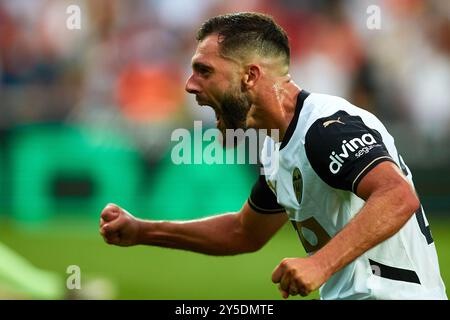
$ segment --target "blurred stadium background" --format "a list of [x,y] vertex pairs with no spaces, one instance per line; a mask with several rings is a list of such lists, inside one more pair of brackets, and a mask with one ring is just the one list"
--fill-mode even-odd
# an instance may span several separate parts
[[[270,281],[271,272],[283,257],[305,255],[295,234],[288,225],[259,253],[221,258],[151,247],[119,248],[107,246],[98,234],[98,215],[106,203],[115,202],[139,217],[151,219],[190,219],[240,209],[259,171],[251,165],[173,165],[170,159],[172,131],[177,128],[193,129],[193,120],[204,120],[204,129],[214,126],[215,120],[211,111],[196,106],[195,100],[184,93],[184,83],[190,71],[190,60],[195,48],[195,31],[206,18],[220,13],[242,11],[258,11],[271,14],[289,33],[292,49],[291,75],[306,90],[343,96],[379,116],[394,136],[406,162],[412,170],[417,188],[428,216],[438,251],[444,281],[450,285],[450,51],[450,6],[447,0],[314,1],[298,0],[189,0],[85,0],[0,0],[0,241],[38,267],[65,276],[67,265],[79,265],[83,274],[106,276],[116,284],[118,299],[279,299],[279,294]],[[68,30],[66,8],[74,3],[81,8],[81,30]],[[381,30],[367,29],[367,7],[374,4],[381,8]]]

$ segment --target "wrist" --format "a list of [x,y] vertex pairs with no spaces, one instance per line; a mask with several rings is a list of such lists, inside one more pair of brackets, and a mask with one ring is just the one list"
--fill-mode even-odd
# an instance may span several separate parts
[[329,279],[335,272],[336,271],[335,264],[332,259],[330,255],[324,254],[323,250],[319,250],[314,254],[310,257],[315,263],[321,271],[325,278],[325,281]]
[[150,223],[151,222],[140,219],[136,219],[136,245],[142,245],[147,243],[147,235],[150,231],[151,227]]

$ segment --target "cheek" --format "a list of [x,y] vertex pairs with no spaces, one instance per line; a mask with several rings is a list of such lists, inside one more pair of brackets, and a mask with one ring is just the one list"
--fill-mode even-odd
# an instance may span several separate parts
[[215,86],[217,87],[212,87],[208,93],[208,95],[209,99],[213,102],[214,106],[214,107],[218,109],[218,111],[223,112],[222,106],[223,104],[224,98],[228,92],[227,89],[219,87]]
[[219,101],[221,101],[225,90],[226,89],[221,87],[221,86],[214,82],[213,82],[206,86],[204,91],[207,96],[216,103]]

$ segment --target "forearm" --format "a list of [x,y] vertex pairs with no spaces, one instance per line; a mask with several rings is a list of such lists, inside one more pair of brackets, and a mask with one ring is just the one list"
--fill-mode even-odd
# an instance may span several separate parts
[[368,250],[387,239],[399,231],[408,220],[419,205],[418,200],[412,196],[408,195],[406,200],[398,193],[393,190],[389,195],[383,194],[374,194],[366,203],[359,213],[334,237],[321,249],[314,255],[314,259],[317,259],[330,276],[354,260]]
[[239,214],[235,213],[228,213],[203,219],[183,222],[165,221],[148,221],[140,220],[140,228],[138,240],[140,245],[141,244],[187,250],[212,255],[231,255],[253,251],[252,242],[247,240],[242,230]]

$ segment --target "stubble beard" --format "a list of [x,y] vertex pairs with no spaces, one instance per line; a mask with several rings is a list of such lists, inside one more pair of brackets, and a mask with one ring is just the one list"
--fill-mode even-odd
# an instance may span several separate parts
[[[233,93],[228,93],[224,94],[221,105],[221,111],[218,115],[219,120],[217,126],[221,133],[223,138],[222,142],[223,146],[229,146],[231,141],[226,141],[226,130],[229,129],[235,130],[240,129],[246,130],[247,128],[246,121],[247,123],[247,116],[251,106],[251,104],[247,97],[239,90],[235,90],[239,92]],[[232,142],[231,145],[235,145]]]

